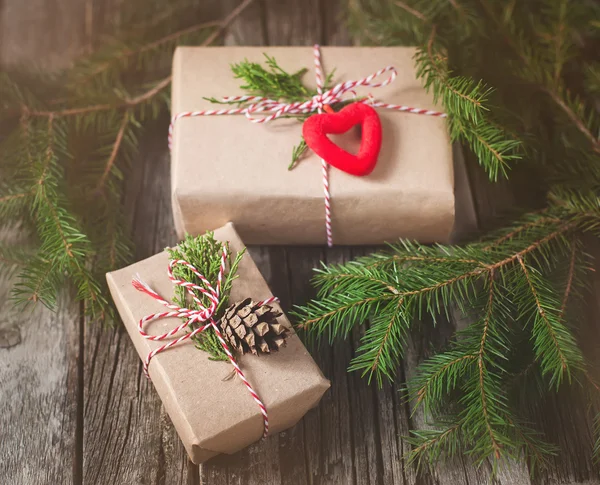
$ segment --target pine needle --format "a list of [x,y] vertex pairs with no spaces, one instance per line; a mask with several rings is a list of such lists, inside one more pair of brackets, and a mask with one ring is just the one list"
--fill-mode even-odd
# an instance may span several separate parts
[[203,7],[187,0],[168,2],[153,2],[123,7],[123,27],[103,33],[105,42],[96,52],[77,60],[72,68],[58,74],[41,76],[20,72],[0,72],[0,225],[13,225],[18,221],[31,237],[32,246],[28,259],[17,243],[0,241],[0,270],[2,274],[17,273],[12,296],[17,305],[28,305],[38,302],[55,309],[58,291],[65,285],[73,286],[77,299],[84,302],[85,312],[89,319],[110,322],[114,316],[113,308],[106,298],[105,273],[131,262],[132,248],[128,225],[121,203],[126,173],[137,150],[137,142],[143,124],[155,120],[168,111],[168,93],[172,52],[178,44],[213,44],[223,31],[252,1],[244,0],[222,21],[197,23]]
[[[576,231],[599,217],[598,209],[591,210],[595,200],[591,197],[566,210],[564,205],[528,215],[514,225],[489,235],[485,239],[461,247],[439,245],[432,247],[404,241],[393,245],[389,249],[347,263],[321,267],[315,274],[314,283],[318,290],[317,297],[293,311],[301,329],[316,338],[346,338],[356,325],[369,325],[348,369],[358,371],[381,384],[384,379],[392,379],[402,357],[412,323],[427,314],[435,321],[452,306],[476,320],[454,337],[446,349],[422,363],[408,385],[408,396],[415,407],[422,407],[440,426],[439,431],[415,432],[410,440],[414,447],[409,459],[420,467],[429,461],[454,456],[459,450],[470,455],[477,465],[491,458],[495,470],[505,458],[517,459],[524,452],[533,466],[543,466],[554,449],[522,424],[509,393],[515,375],[525,371],[539,373],[546,391],[553,390],[564,381],[570,382],[584,370],[584,359],[574,337],[572,322],[567,317],[566,302],[581,298],[572,289],[580,287],[587,265],[581,264]],[[565,274],[566,282],[562,288],[555,285],[555,277]],[[564,265],[565,272],[556,272],[559,264]],[[586,216],[581,215],[581,207],[586,207]]]

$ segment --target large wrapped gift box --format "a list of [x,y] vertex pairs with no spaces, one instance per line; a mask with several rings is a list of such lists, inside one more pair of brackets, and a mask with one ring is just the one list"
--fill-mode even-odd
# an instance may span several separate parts
[[[158,354],[150,361],[149,372],[152,381],[193,463],[200,463],[220,453],[233,453],[260,439],[263,433],[263,421],[260,410],[239,378],[231,378],[232,367],[229,362],[209,360],[208,354],[196,348],[192,340],[183,343]],[[268,411],[270,434],[285,430],[298,422],[307,411],[318,403],[329,384],[298,337],[293,333],[286,339],[287,345],[278,352],[260,356],[248,354],[236,358],[246,377],[261,398]],[[132,287],[132,278],[137,274],[162,296],[171,301],[175,289],[167,276],[168,254],[163,252],[154,256],[107,275],[109,287],[125,326],[140,357],[145,360],[148,353],[164,343],[151,341],[142,337],[138,330],[138,320],[149,314],[164,311],[164,306]],[[230,295],[230,301],[239,301],[251,296],[256,302],[273,296],[249,254],[245,254],[241,261]],[[234,255],[245,247],[231,224],[215,230],[215,239],[228,242]],[[154,335],[165,333],[182,322],[176,318],[153,321],[146,331]],[[291,326],[284,314],[277,322]]]
[[[200,234],[232,220],[245,242],[253,244],[323,244],[325,239],[323,188],[320,159],[311,151],[292,171],[288,170],[292,149],[301,140],[302,124],[294,119],[278,119],[267,123],[253,124],[243,115],[184,117],[174,125],[172,155],[172,190],[174,214],[178,233]],[[444,242],[448,240],[454,221],[454,202],[452,152],[445,120],[439,117],[419,115],[378,108],[383,130],[383,144],[375,170],[367,177],[354,177],[334,168],[330,168],[330,179],[334,244],[376,244],[402,237],[427,242]],[[288,72],[309,68],[303,79],[310,88],[316,85],[313,69],[313,48],[306,47],[179,47],[174,56],[172,92],[172,115],[188,111],[223,108],[205,99],[244,94],[240,88],[241,80],[234,78],[230,65],[245,60],[264,63],[263,52],[273,57]],[[334,82],[360,79],[388,65],[394,66],[398,73],[396,80],[383,88],[356,88],[357,97],[371,95],[382,102],[439,110],[416,76],[414,59],[415,49],[403,47],[322,47],[322,60],[326,74],[335,68]],[[360,134],[355,130],[339,142],[343,146],[351,147],[359,144]]]

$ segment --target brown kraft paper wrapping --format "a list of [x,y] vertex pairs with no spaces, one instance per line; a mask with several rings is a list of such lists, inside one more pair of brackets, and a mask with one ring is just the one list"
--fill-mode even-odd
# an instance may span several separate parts
[[[251,123],[243,114],[184,118],[177,121],[174,131],[172,158],[172,188],[174,213],[178,233],[200,234],[232,220],[247,244],[324,244],[325,239],[323,190],[320,159],[311,151],[292,171],[288,171],[292,150],[301,140],[301,123],[292,119],[278,119],[265,124]],[[330,182],[332,201],[333,236],[335,244],[376,244],[402,237],[427,242],[444,242],[448,240],[454,221],[453,171],[451,146],[444,119],[377,108],[383,127],[383,143],[376,169],[368,177],[355,177],[330,167]],[[245,94],[240,88],[242,81],[233,77],[230,65],[246,59],[263,64],[265,51],[290,73],[306,67],[305,84],[315,87],[312,47],[179,47],[174,55],[172,97],[172,113],[223,107],[202,98]],[[325,74],[335,68],[334,83],[362,78],[392,64],[398,72],[396,80],[384,88],[357,88],[358,96],[373,95],[375,99],[385,102],[439,110],[416,76],[413,57],[416,49],[403,47],[323,47],[321,51]],[[358,147],[360,135],[355,128],[342,145]]]
[[[150,377],[192,461],[198,464],[220,453],[233,453],[260,439],[263,432],[263,420],[259,408],[242,382],[237,377],[227,380],[233,368],[229,362],[216,362],[208,359],[208,354],[195,348],[190,339],[183,343],[156,355],[149,365]],[[292,426],[311,408],[315,406],[330,385],[296,335],[292,333],[287,340],[287,345],[278,352],[260,357],[249,355],[236,357],[245,375],[268,409],[270,433],[276,433]],[[121,317],[139,355],[144,360],[149,352],[164,343],[146,340],[138,332],[138,321],[146,315],[165,310],[162,306],[150,297],[136,290],[131,283],[133,276],[139,273],[142,279],[166,299],[171,300],[174,294],[174,287],[167,275],[168,254],[164,252],[107,275],[109,287]],[[251,296],[256,301],[272,297],[271,292],[250,256],[245,254],[239,266],[238,277],[233,284],[230,301],[237,301]],[[245,248],[231,223],[215,231],[215,237],[222,241],[228,241],[234,254]],[[165,333],[181,322],[177,319],[162,319],[148,324],[147,332],[154,335]],[[280,323],[290,325],[284,314],[278,319]]]

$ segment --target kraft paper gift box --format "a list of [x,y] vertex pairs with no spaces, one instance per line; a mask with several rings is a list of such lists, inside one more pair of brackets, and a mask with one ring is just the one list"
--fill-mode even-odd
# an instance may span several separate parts
[[[234,222],[244,241],[249,244],[323,244],[325,239],[323,188],[320,159],[311,151],[293,170],[288,171],[292,150],[300,141],[302,126],[296,119],[279,119],[263,124],[251,123],[243,114],[181,118],[174,125],[172,152],[172,190],[174,214],[178,233],[200,234],[230,221]],[[448,240],[454,221],[454,201],[452,152],[445,119],[377,108],[383,128],[383,142],[376,169],[367,177],[355,177],[330,167],[333,238],[335,244],[376,244],[402,237],[427,242],[444,242]],[[308,86],[315,87],[313,47],[178,47],[173,60],[172,113],[228,107],[208,102],[205,97],[218,98],[246,94],[240,88],[242,81],[234,78],[230,65],[245,60],[264,63],[263,52],[273,57],[288,72],[309,68],[303,79]],[[335,69],[333,83],[363,78],[388,65],[394,66],[398,74],[394,82],[382,88],[356,88],[358,96],[372,95],[376,100],[426,109],[439,109],[416,77],[413,47],[321,47],[325,75]],[[355,130],[339,143],[350,147],[358,145],[360,134]]]
[[[192,340],[188,340],[156,355],[150,362],[149,375],[192,461],[197,464],[221,453],[233,453],[260,439],[263,433],[263,419],[259,408],[239,378],[230,378],[233,366],[228,362],[208,360],[209,354],[196,348]],[[287,344],[277,352],[259,356],[248,354],[236,357],[238,364],[268,410],[270,435],[284,430],[296,424],[308,410],[317,405],[321,397],[330,386],[296,334],[292,333],[286,340]],[[149,314],[164,311],[165,307],[132,286],[132,277],[137,274],[162,296],[171,301],[174,294],[174,286],[167,276],[168,254],[164,252],[107,275],[109,287],[125,326],[140,357],[144,360],[149,352],[165,343],[150,341],[142,337],[138,330],[138,320]],[[256,302],[273,296],[250,255],[246,253],[242,259],[230,295],[231,303],[251,296]],[[215,230],[215,239],[228,242],[233,255],[245,248],[231,223]],[[151,322],[145,331],[154,335],[165,333],[182,322],[177,317]],[[277,322],[290,326],[286,316],[282,315]]]

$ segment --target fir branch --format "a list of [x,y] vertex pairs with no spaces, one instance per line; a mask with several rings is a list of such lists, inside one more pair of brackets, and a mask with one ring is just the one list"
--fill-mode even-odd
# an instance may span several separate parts
[[558,11],[557,20],[558,28],[554,30],[553,42],[554,46],[554,83],[559,84],[562,72],[566,59],[565,46],[566,44],[565,39],[567,35],[566,20],[568,5],[567,7],[568,0],[560,0],[557,2],[553,2],[554,6],[558,7]]
[[522,233],[533,228],[550,223],[554,224],[562,222],[560,218],[551,216],[544,216],[540,217],[537,217],[531,221],[518,226],[507,233],[502,235],[482,248],[485,252],[499,247],[506,242],[518,236]]
[[395,0],[395,5],[396,5],[415,17],[423,21],[427,21],[427,17],[422,13],[414,8],[408,5],[404,2],[399,0]]
[[0,187],[0,222],[6,222],[18,215],[22,215],[28,211],[33,193],[29,188],[21,187]]
[[549,87],[543,87],[543,89],[554,102],[565,114],[573,124],[589,141],[593,150],[598,153],[600,153],[600,141],[590,130],[587,125],[583,120],[581,113],[577,113],[578,109],[572,107],[574,106],[568,102],[568,92],[563,96],[558,92],[556,90]]
[[453,140],[463,140],[467,142],[477,157],[478,161],[486,170],[491,180],[497,180],[499,175],[506,177],[510,162],[521,158],[519,140],[509,138],[506,132],[487,120],[485,113],[488,109],[485,105],[493,90],[480,82],[460,76],[452,76],[445,56],[434,50],[436,29],[434,24],[426,47],[419,50],[416,57],[418,67],[417,76],[423,78],[425,89],[432,89],[435,101],[441,100],[446,112],[449,116],[450,133]]
[[[121,48],[120,40],[113,40],[113,45],[105,46],[105,50],[109,51],[108,56],[101,52],[81,61],[79,65],[76,65],[73,74],[73,82],[75,89],[79,85],[91,82],[96,78],[103,75],[111,69],[117,69],[125,67],[132,58],[140,58],[145,55],[161,53],[159,49],[170,48],[169,54],[171,54],[174,47],[187,39],[193,39],[192,34],[211,32],[199,45],[204,46],[210,45],[218,39],[229,25],[251,4],[254,0],[244,0],[223,19],[218,21],[201,22],[169,33],[156,40],[131,48],[125,46]],[[137,30],[144,32],[152,28],[156,28],[156,24],[168,19],[177,12],[165,12],[161,18],[155,19],[152,23],[140,26]]]
[[[506,134],[501,130],[492,124],[479,124],[473,125],[469,124],[457,129],[460,134],[454,139],[463,139],[467,142],[481,164],[486,169],[491,181],[497,181],[500,175],[506,179],[508,170],[510,166],[510,162],[521,159],[521,154],[519,153],[520,141],[515,139],[507,139]],[[455,127],[461,123],[454,119],[451,123]],[[454,132],[454,127],[450,129]]]
[[569,261],[568,274],[559,314],[559,319],[564,320],[566,312],[567,306],[568,301],[571,294],[573,287],[575,272],[575,266],[577,254],[577,245],[575,240],[571,245],[571,253]]
[[151,100],[169,86],[171,82],[171,76],[169,75],[163,79],[152,84],[152,87],[135,97],[121,100],[115,104],[104,104],[54,111],[36,111],[26,112],[27,116],[55,118],[74,116],[92,113],[96,112],[109,111],[122,108],[133,108]]
[[95,275],[85,267],[81,266],[76,266],[71,272],[73,280],[72,283],[76,286],[77,290],[76,299],[82,302],[84,316],[88,317],[92,322],[112,322],[114,319],[114,312],[113,308],[109,303],[106,297],[106,293]]
[[550,464],[549,458],[558,454],[557,447],[542,440],[539,433],[529,428],[514,422],[511,418],[506,418],[515,434],[517,441],[523,445],[523,455],[529,466],[531,476],[535,476],[538,469],[542,469],[547,468]]
[[[387,281],[378,278],[369,274],[336,272],[334,269],[333,271],[323,272],[314,279],[315,283],[319,286],[322,286],[328,280],[335,284],[337,291],[341,290],[342,285],[358,283],[364,288],[364,286],[372,283],[395,294],[399,293],[398,289],[393,286]],[[403,258],[397,257],[397,260],[407,261],[411,258]],[[417,258],[421,261],[426,258]],[[383,260],[377,263],[383,264]],[[374,264],[370,267],[373,268]],[[389,262],[389,260],[384,262]]]
[[[409,245],[391,246],[396,253],[389,256],[385,254],[359,260],[355,264],[327,267],[320,270],[314,281],[320,288],[318,296],[322,300],[311,302],[308,307],[300,308],[296,314],[301,321],[300,326],[305,330],[315,325],[319,328],[317,333],[322,333],[328,325],[333,324],[335,328],[340,324],[339,320],[349,316],[346,312],[361,308],[361,315],[366,309],[362,307],[393,298],[426,297],[431,301],[437,301],[435,295],[441,291],[446,304],[452,300],[450,293],[445,293],[446,289],[476,279],[514,263],[526,255],[537,250],[576,227],[574,222],[569,221],[560,225],[554,230],[532,241],[526,246],[513,253],[507,255],[499,254],[500,258],[488,262],[486,258],[480,260],[468,258],[454,257],[447,251],[448,256],[429,258],[429,264],[451,263],[455,266],[448,271],[446,278],[424,280],[417,266],[409,266],[406,271],[415,271],[418,283],[418,287],[402,290],[398,285],[399,281],[406,285],[411,273],[403,273],[402,278],[395,276],[386,281],[373,276],[373,258],[376,265],[392,262],[391,271],[395,272],[399,270],[396,262],[427,262],[426,258],[419,255],[411,257],[413,251],[435,253],[440,254],[436,249],[432,250],[420,245]],[[360,294],[377,295],[366,298],[357,297],[353,299],[350,295],[357,290]],[[358,284],[349,287],[346,281]],[[474,251],[480,251],[479,246],[474,246]]]
[[480,82],[476,83],[472,79],[451,77],[447,64],[447,58],[438,52],[434,52],[434,43],[436,35],[436,27],[433,25],[426,49],[419,52],[416,58],[419,65],[417,76],[424,78],[426,89],[435,84],[434,95],[435,102],[443,95],[443,104],[450,113],[457,115],[461,118],[470,119],[477,122],[483,114],[484,104],[490,93],[490,89]]
[[428,412],[436,409],[443,398],[443,396],[448,394],[456,388],[459,379],[468,370],[470,366],[479,356],[475,353],[465,353],[460,350],[453,350],[434,355],[420,366],[418,376],[412,380],[411,385],[414,389],[412,392],[412,396],[415,401],[415,405],[423,405]]
[[[572,292],[575,276],[576,243],[566,237],[586,223],[555,207],[549,210],[528,215],[518,224],[484,240],[461,247],[431,247],[405,242],[391,246],[391,251],[372,255],[339,265],[326,266],[318,270],[314,282],[318,288],[317,298],[293,312],[301,327],[311,335],[345,338],[355,325],[371,321],[349,367],[381,382],[384,377],[391,379],[402,355],[411,321],[426,312],[435,320],[451,303],[466,311],[479,313],[478,320],[456,335],[449,349],[432,357],[419,366],[416,376],[408,384],[409,396],[416,406],[423,406],[426,412],[438,417],[453,401],[459,416],[451,423],[461,428],[460,438],[450,444],[441,438],[439,447],[435,440],[443,430],[432,434],[414,435],[411,439],[417,451],[411,461],[418,461],[420,456],[440,456],[446,451],[444,445],[466,448],[478,464],[490,456],[496,468],[504,457],[518,457],[523,449],[533,466],[542,466],[553,448],[537,438],[532,431],[518,424],[509,405],[507,390],[515,374],[509,353],[522,332],[531,332],[535,353],[543,373],[550,376],[550,386],[558,385],[562,378],[581,371],[583,362],[566,322],[561,304]],[[538,273],[553,271],[554,265],[551,258],[558,254],[564,255],[567,268],[565,290],[558,299],[554,289],[541,282]],[[430,445],[434,455],[427,453]],[[518,313],[512,308],[519,305]],[[587,217],[599,217],[591,213]]]
[[113,146],[111,153],[108,159],[104,170],[98,182],[96,189],[99,192],[105,184],[108,177],[116,161],[122,141],[124,136],[125,130],[129,122],[129,113],[125,112],[115,140]]
[[0,203],[9,203],[14,201],[19,200],[30,195],[32,195],[28,192],[19,192],[19,193],[7,195],[0,197]]
[[[301,313],[295,313],[301,319],[300,328],[304,330],[311,328],[318,328],[317,332],[321,333],[327,328],[329,323],[336,321],[341,322],[345,320],[365,320],[372,306],[376,310],[379,304],[396,297],[393,295],[385,295],[354,300],[349,299],[341,295],[334,299],[318,302],[313,302],[314,307],[306,309],[308,315],[309,310],[312,317],[307,319],[303,318]],[[346,328],[344,335],[346,335],[350,332],[351,328]]]
[[[434,421],[435,430],[417,431],[408,440],[413,446],[412,462],[420,466],[462,453],[470,456],[479,464],[489,457],[496,473],[500,457],[526,458],[531,473],[557,451],[520,420],[519,398],[532,386],[542,395],[586,375],[586,366],[575,336],[579,323],[570,307],[582,299],[586,282],[582,275],[589,265],[579,243],[579,232],[600,235],[598,148],[597,84],[597,25],[600,8],[595,2],[507,2],[448,2],[352,0],[352,24],[359,36],[372,43],[417,45],[419,74],[447,112],[451,138],[467,145],[492,180],[505,175],[516,159],[525,159],[543,187],[549,186],[547,206],[470,245],[429,247],[406,242],[393,245],[389,251],[320,269],[314,279],[318,294],[298,315],[310,320],[321,301],[335,302],[342,293],[345,298],[398,298],[403,319],[421,319],[424,313],[435,320],[451,306],[472,317],[472,322],[453,337],[448,345],[419,366],[416,376],[408,382],[409,397]],[[334,317],[323,331],[343,336],[345,330],[363,322],[338,322]],[[374,357],[378,341],[360,351]],[[514,383],[526,375],[535,381]],[[369,318],[384,318],[380,309]],[[479,92],[477,79],[487,80]],[[600,454],[600,430],[595,452]],[[335,307],[330,303],[327,310],[335,315]]]
[[[53,225],[57,235],[58,251],[54,251],[50,247],[43,248],[51,253],[58,253],[62,251],[68,259],[74,259],[77,253],[74,244],[80,241],[85,242],[85,236],[79,231],[73,227],[75,222],[69,218],[65,210],[60,207],[55,198],[55,194],[52,189],[57,183],[59,176],[58,160],[55,151],[55,127],[54,118],[50,115],[48,122],[47,146],[43,157],[43,161],[40,165],[38,178],[34,185],[36,218],[40,224],[39,234],[42,240],[46,239],[46,244],[53,244],[48,237],[54,235],[54,229],[42,226],[46,224]],[[57,171],[56,175],[52,172]]]
[[581,368],[583,359],[574,338],[567,329],[554,314],[556,305],[552,301],[551,293],[544,288],[541,279],[528,268],[522,256],[518,256],[518,261],[526,277],[539,317],[535,319],[533,333],[535,344],[536,353],[541,362],[543,373],[552,373],[552,381],[558,388],[564,375],[570,380],[572,371]]
[[361,340],[362,345],[357,350],[357,355],[350,364],[349,371],[360,370],[363,376],[368,375],[369,381],[375,376],[380,387],[384,376],[390,379],[395,375],[396,365],[402,356],[411,323],[410,319],[406,319],[402,308],[405,301],[401,298],[397,298],[381,309],[371,321],[371,325]]
[[[75,82],[80,83],[86,83],[91,81],[96,77],[104,73],[111,68],[118,67],[125,61],[135,56],[149,52],[165,45],[165,44],[172,43],[187,35],[208,29],[222,26],[222,22],[218,21],[211,21],[209,22],[202,22],[169,34],[159,39],[132,49],[126,48],[121,52],[116,55],[111,56],[109,60],[100,63],[92,68],[89,72],[85,72],[80,76],[75,73]],[[214,32],[207,40],[207,45],[214,41],[215,35]],[[86,60],[85,64],[94,64],[93,60]],[[219,33],[223,29],[219,29]]]
[[486,313],[484,318],[483,329],[479,350],[477,354],[477,363],[479,375],[479,391],[481,398],[481,403],[486,430],[489,435],[495,459],[501,458],[501,448],[490,420],[490,413],[488,403],[489,400],[485,384],[485,380],[487,371],[485,361],[487,353],[487,345],[488,335],[490,331],[490,322],[493,314],[494,296],[494,270],[490,271],[489,290],[489,296]]
[[[128,164],[136,150],[140,122],[156,118],[168,105],[165,93],[172,81],[167,73],[173,48],[179,43],[196,39],[207,45],[216,40],[223,31],[252,1],[244,0],[224,19],[216,23],[190,24],[195,15],[182,15],[184,9],[193,11],[197,8],[185,0],[168,5],[155,15],[147,5],[124,16],[133,23],[109,35],[112,39],[96,52],[77,61],[74,67],[56,75],[40,77],[25,73],[0,73],[0,99],[3,136],[0,140],[2,180],[0,187],[0,220],[8,225],[22,219],[23,233],[31,235],[33,257],[19,268],[13,294],[14,301],[24,305],[38,301],[52,308],[56,305],[57,291],[68,282],[76,288],[76,299],[83,300],[85,313],[93,318],[110,319],[113,312],[105,297],[104,273],[130,261],[132,250],[121,205],[123,182]],[[17,254],[16,247],[2,244],[2,255]],[[3,274],[16,266],[0,263]]]
[[48,117],[45,136],[38,130],[37,137],[45,141],[46,147],[33,141],[32,128],[30,121],[22,121],[26,140],[29,136],[28,153],[32,163],[32,190],[33,196],[32,215],[41,244],[38,253],[40,255],[23,268],[13,291],[13,297],[17,304],[26,305],[40,301],[52,309],[56,302],[55,295],[46,295],[50,293],[55,293],[63,280],[65,271],[71,271],[76,277],[82,293],[94,300],[100,299],[98,288],[83,276],[86,256],[90,253],[89,241],[78,226],[77,222],[68,211],[58,189],[59,181],[62,177],[62,171],[59,162],[59,151],[65,151],[64,130],[53,117]]
[[[433,255],[421,255],[413,256],[409,254],[402,254],[402,255],[391,253],[377,253],[361,260],[367,262],[367,266],[371,269],[375,269],[392,264],[393,265],[397,265],[410,262],[435,263],[443,263],[447,261],[447,258]],[[481,261],[475,259],[459,258],[455,258],[454,261],[461,263],[468,263],[477,265],[481,265]],[[418,250],[418,247],[407,242],[403,241],[402,246],[410,251],[413,249]],[[336,276],[344,277],[345,275],[340,274]]]
[[591,63],[586,66],[584,76],[585,74],[585,88],[590,95],[594,96],[598,96],[600,93],[600,64],[596,63]]
[[26,306],[32,303],[36,303],[40,302],[49,309],[55,309],[57,301],[57,294],[63,282],[60,272],[57,267],[57,262],[47,260],[42,258],[39,253],[35,257],[31,258],[22,268],[18,276],[18,281],[12,289],[12,298],[16,301],[17,305]]
[[[550,98],[564,113],[577,129],[590,143],[593,150],[600,153],[600,141],[590,130],[582,118],[565,99],[565,93],[560,92],[565,90],[562,87],[562,83],[556,82],[554,86],[545,84],[542,80],[541,88]],[[491,5],[485,0],[479,0],[484,10],[502,34],[503,39],[506,44],[511,47],[514,53],[528,70],[528,74],[534,78],[538,78],[537,72],[538,72],[530,55],[526,54],[529,50],[515,40],[521,37],[518,32],[506,32],[507,23],[500,23],[497,18]]]
[[408,465],[416,465],[417,471],[432,467],[434,463],[438,463],[443,457],[453,458],[460,451],[462,425],[461,421],[451,421],[451,425],[443,426],[443,424],[436,429],[430,430],[411,430],[411,435],[408,439],[409,444],[414,445],[408,454]]

